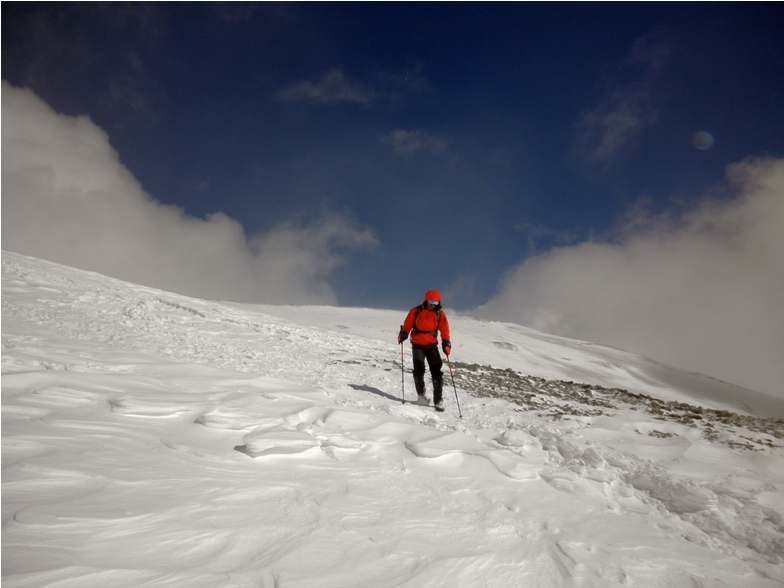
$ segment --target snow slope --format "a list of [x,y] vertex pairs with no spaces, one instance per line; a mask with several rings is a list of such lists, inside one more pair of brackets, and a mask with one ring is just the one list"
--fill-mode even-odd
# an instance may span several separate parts
[[[2,279],[2,580],[6,587],[174,586],[353,587],[432,586],[498,587],[625,586],[771,587],[784,585],[784,422],[766,417],[784,415],[781,402],[693,374],[683,374],[621,351],[547,336],[520,327],[455,316],[453,364],[463,418],[459,418],[452,387],[446,389],[447,412],[401,403],[400,347],[393,343],[404,312],[361,309],[253,306],[192,299],[5,252]],[[410,397],[414,386],[408,373],[404,389]]]

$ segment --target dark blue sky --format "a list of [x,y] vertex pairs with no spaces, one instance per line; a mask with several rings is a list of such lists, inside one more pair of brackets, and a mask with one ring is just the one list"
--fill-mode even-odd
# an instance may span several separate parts
[[[378,248],[351,252],[330,280],[341,304],[401,308],[412,305],[427,288],[442,289],[448,306],[469,309],[492,297],[504,272],[537,252],[599,236],[610,240],[622,221],[643,202],[649,214],[687,207],[713,191],[729,165],[747,157],[784,154],[784,9],[781,3],[343,3],[282,4],[222,3],[2,3],[2,75],[11,85],[28,87],[61,114],[85,114],[106,131],[121,160],[152,197],[200,218],[219,211],[241,222],[248,234],[268,231],[284,222],[307,227],[329,215],[342,215],[376,234]],[[716,143],[694,147],[698,131],[708,132]]]

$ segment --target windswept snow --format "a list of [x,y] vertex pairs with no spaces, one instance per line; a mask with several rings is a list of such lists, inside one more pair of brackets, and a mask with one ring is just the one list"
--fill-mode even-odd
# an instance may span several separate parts
[[[684,374],[622,351],[543,335],[517,326],[450,316],[454,337],[453,370],[463,416],[459,418],[448,369],[445,413],[401,402],[400,347],[393,343],[404,312],[362,309],[254,306],[192,299],[6,252],[2,255],[2,432],[3,584],[9,587],[171,586],[354,587],[432,586],[497,587],[643,586],[648,587],[779,587],[784,585],[784,422],[784,402],[693,374]],[[407,373],[404,393],[413,397],[413,382]]]

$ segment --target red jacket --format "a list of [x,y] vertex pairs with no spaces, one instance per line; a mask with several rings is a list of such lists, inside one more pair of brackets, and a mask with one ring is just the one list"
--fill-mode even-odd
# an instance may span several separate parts
[[[450,341],[450,333],[449,324],[446,316],[443,311],[430,310],[419,306],[411,309],[408,314],[403,324],[403,330],[407,333],[411,332],[411,343],[418,345],[432,345],[438,343],[437,332],[440,331],[442,341]],[[417,309],[421,309],[418,315],[417,314]]]

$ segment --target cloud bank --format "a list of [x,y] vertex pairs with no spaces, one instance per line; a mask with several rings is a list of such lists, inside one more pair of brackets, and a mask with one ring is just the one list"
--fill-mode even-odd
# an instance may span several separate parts
[[526,261],[508,272],[496,297],[476,312],[483,317],[515,322],[555,334],[617,346],[681,368],[696,371],[769,394],[784,397],[784,159],[749,159],[728,168],[728,179],[734,198],[708,201],[680,218],[649,218],[641,225],[639,217],[617,242],[589,242],[556,249]]
[[189,216],[179,208],[162,204],[146,194],[131,173],[121,164],[105,133],[85,116],[74,117],[59,115],[29,90],[15,88],[2,81],[2,249],[62,263],[150,286],[197,297],[255,302],[303,304],[336,304],[336,296],[329,284],[330,273],[353,251],[374,247],[378,243],[371,231],[360,229],[345,216],[331,216],[308,228],[284,224],[264,234],[247,236],[240,223],[219,212],[202,219]]

